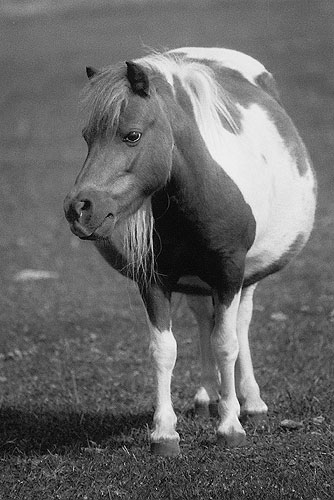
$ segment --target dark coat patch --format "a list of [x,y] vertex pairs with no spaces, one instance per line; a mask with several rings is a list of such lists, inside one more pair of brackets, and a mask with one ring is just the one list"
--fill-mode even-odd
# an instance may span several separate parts
[[175,288],[180,277],[190,275],[198,276],[212,288],[216,289],[223,300],[230,301],[241,286],[243,280],[245,256],[254,241],[256,224],[252,212],[235,183],[211,157],[198,130],[194,125],[192,117],[188,117],[190,125],[184,124],[184,138],[180,133],[176,140],[171,178],[164,190],[157,192],[152,199],[153,214],[155,219],[157,272],[171,289]]

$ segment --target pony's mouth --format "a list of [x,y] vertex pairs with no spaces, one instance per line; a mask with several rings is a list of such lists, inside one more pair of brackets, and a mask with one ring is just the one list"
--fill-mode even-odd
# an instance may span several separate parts
[[[113,214],[109,212],[104,218],[96,227],[92,230],[86,227],[80,223],[80,219],[72,222],[70,228],[73,234],[74,234],[82,240],[96,240],[101,237],[105,237],[107,232],[111,233],[109,224],[107,229],[105,226],[107,225],[105,223],[106,221],[114,218]],[[102,228],[102,233],[101,231]]]

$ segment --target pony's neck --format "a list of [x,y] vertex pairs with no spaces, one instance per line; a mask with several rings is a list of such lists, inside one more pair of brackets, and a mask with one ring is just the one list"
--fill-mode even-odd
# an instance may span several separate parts
[[239,188],[218,163],[212,158],[194,122],[184,132],[175,137],[174,156],[170,182],[167,188],[169,196],[175,199],[174,207],[180,214],[182,219],[194,229],[201,241],[211,249],[233,248],[236,241],[248,249],[254,238],[254,223],[250,208],[245,201]]
[[224,193],[229,187],[231,180],[224,171],[215,161],[211,156],[203,140],[197,127],[193,123],[190,130],[188,126],[185,133],[176,138],[175,143],[170,185],[179,204],[187,212],[192,212],[196,217],[196,213],[206,211],[210,205],[215,205],[220,200],[219,205],[224,205]]

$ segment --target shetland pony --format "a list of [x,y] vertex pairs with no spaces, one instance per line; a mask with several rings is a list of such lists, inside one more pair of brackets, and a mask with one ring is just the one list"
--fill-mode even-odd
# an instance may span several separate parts
[[302,248],[310,235],[315,211],[316,183],[307,151],[292,122],[282,107],[273,77],[259,62],[244,54],[231,50],[211,48],[182,48],[161,54],[153,53],[134,61],[118,64],[102,70],[86,69],[89,80],[86,90],[87,122],[82,134],[89,148],[85,163],[64,203],[66,217],[73,233],[82,239],[92,240],[104,258],[116,269],[136,281],[146,309],[150,334],[150,346],[156,377],[156,404],[150,450],[159,455],[177,455],[180,449],[170,389],[177,348],[171,327],[171,294],[175,291],[187,294],[190,306],[199,324],[202,368],[201,385],[195,396],[195,407],[199,413],[208,414],[210,403],[218,403],[219,419],[217,434],[220,441],[229,447],[245,444],[245,432],[239,420],[240,415],[261,416],[268,412],[254,376],[248,338],[254,289],[260,280],[284,267]]

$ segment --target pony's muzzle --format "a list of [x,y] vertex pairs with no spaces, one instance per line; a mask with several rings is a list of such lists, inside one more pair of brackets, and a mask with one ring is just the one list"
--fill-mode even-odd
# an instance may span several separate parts
[[114,216],[110,211],[106,215],[98,214],[102,211],[97,210],[98,200],[95,200],[93,194],[88,192],[82,192],[74,196],[69,195],[65,198],[64,207],[65,216],[69,223],[72,231],[75,235],[83,239],[94,239],[93,233],[101,226],[106,218]]
[[64,202],[64,208],[65,216],[69,223],[72,223],[80,221],[83,222],[90,219],[93,209],[93,203],[91,199],[86,196],[80,196],[80,194],[75,197],[71,197],[71,195],[67,196]]

